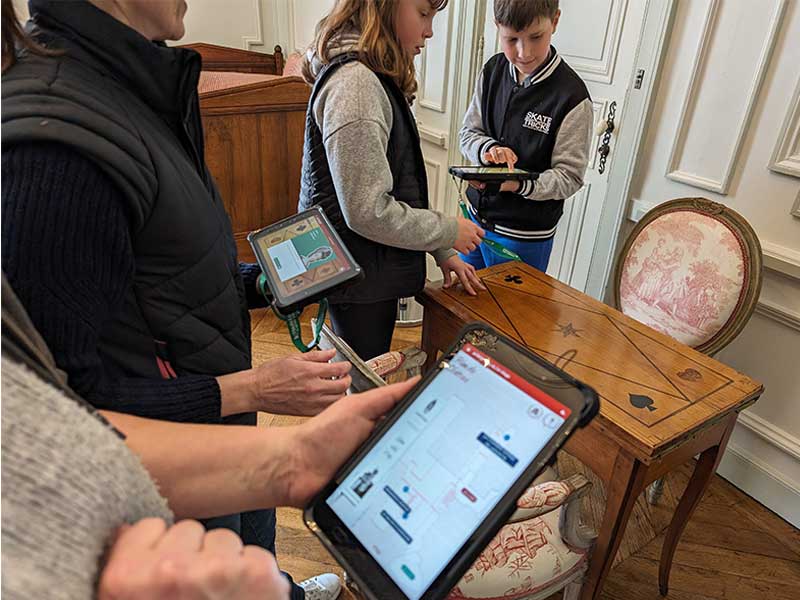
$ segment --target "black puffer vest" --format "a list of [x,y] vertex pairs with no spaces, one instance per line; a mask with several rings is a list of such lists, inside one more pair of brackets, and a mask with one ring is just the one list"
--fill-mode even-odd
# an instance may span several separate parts
[[[388,246],[367,239],[352,231],[346,224],[335,190],[320,129],[314,120],[313,105],[326,80],[339,67],[358,58],[356,54],[341,54],[323,67],[317,76],[307,111],[304,150],[304,187],[311,192],[300,201],[299,210],[304,210],[316,205],[321,206],[357,262],[363,269],[365,276],[360,282],[332,295],[328,300],[334,303],[369,303],[398,298],[412,296],[424,288],[426,270],[425,253]],[[393,178],[392,196],[414,208],[428,209],[428,194],[427,181],[416,122],[403,93],[391,78],[377,74],[390,101],[393,114],[393,123],[388,142],[387,157]],[[352,165],[354,169],[365,168],[361,165]]]
[[[213,181],[204,164],[202,128],[197,90],[201,61],[197,53],[153,43],[88,3],[30,0],[34,36],[51,48],[64,50],[62,55],[44,58],[25,54],[3,77],[2,139],[4,146],[41,141],[67,145],[96,162],[116,184],[127,214],[135,261],[135,275],[123,308],[103,330],[100,351],[106,369],[121,376],[157,378],[188,374],[220,375],[251,368],[249,319],[230,221]],[[163,368],[167,359],[173,369]]]

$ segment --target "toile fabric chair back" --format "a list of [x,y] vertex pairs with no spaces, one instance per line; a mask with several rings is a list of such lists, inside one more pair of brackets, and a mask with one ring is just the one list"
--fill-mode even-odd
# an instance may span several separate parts
[[762,279],[762,252],[757,236],[747,221],[739,214],[723,205],[701,198],[684,198],[669,201],[654,208],[641,219],[626,241],[619,259],[615,275],[615,301],[621,312],[706,354],[714,354],[734,339],[741,331],[751,316],[759,296]]

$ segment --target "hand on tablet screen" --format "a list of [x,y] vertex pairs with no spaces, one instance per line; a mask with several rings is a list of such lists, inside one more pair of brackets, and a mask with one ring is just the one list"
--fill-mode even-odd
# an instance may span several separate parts
[[[504,181],[500,187],[500,192],[511,192],[516,193],[520,191],[521,181]],[[469,180],[468,184],[472,187],[479,190],[484,190],[486,187],[486,183],[475,180]]]
[[286,505],[304,507],[333,477],[339,468],[367,438],[378,421],[388,412],[409,392],[420,378],[416,377],[404,382],[378,388],[362,393],[345,396],[320,414],[297,427],[291,438],[288,465]]
[[518,159],[517,155],[509,147],[494,146],[482,156],[485,163],[500,164],[507,164],[509,169],[513,169]]

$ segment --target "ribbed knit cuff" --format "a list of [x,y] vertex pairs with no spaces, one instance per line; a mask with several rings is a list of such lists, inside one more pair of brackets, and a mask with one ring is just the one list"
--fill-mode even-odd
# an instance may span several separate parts
[[479,161],[481,165],[486,166],[490,166],[494,164],[485,161],[483,157],[490,149],[496,146],[499,146],[499,143],[493,140],[489,140],[483,144],[479,151]]
[[[131,379],[121,380],[116,387],[117,399],[108,409],[150,418],[181,422],[216,424],[221,422],[221,392],[215,377],[196,375],[167,380]],[[98,399],[100,402],[91,402],[96,405],[105,403]]]

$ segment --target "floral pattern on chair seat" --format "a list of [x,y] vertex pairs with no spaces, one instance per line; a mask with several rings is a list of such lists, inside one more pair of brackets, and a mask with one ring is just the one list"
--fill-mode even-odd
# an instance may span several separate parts
[[711,340],[730,319],[742,300],[748,276],[747,248],[738,235],[728,225],[709,214],[685,208],[664,213],[644,227],[634,241],[623,263],[619,291],[620,308],[623,313],[694,348]]
[[514,600],[524,598],[572,576],[586,567],[588,553],[570,548],[564,543],[559,531],[560,508],[542,516],[523,521],[506,524],[484,550],[457,585],[448,595],[448,600],[488,600],[493,599]]

